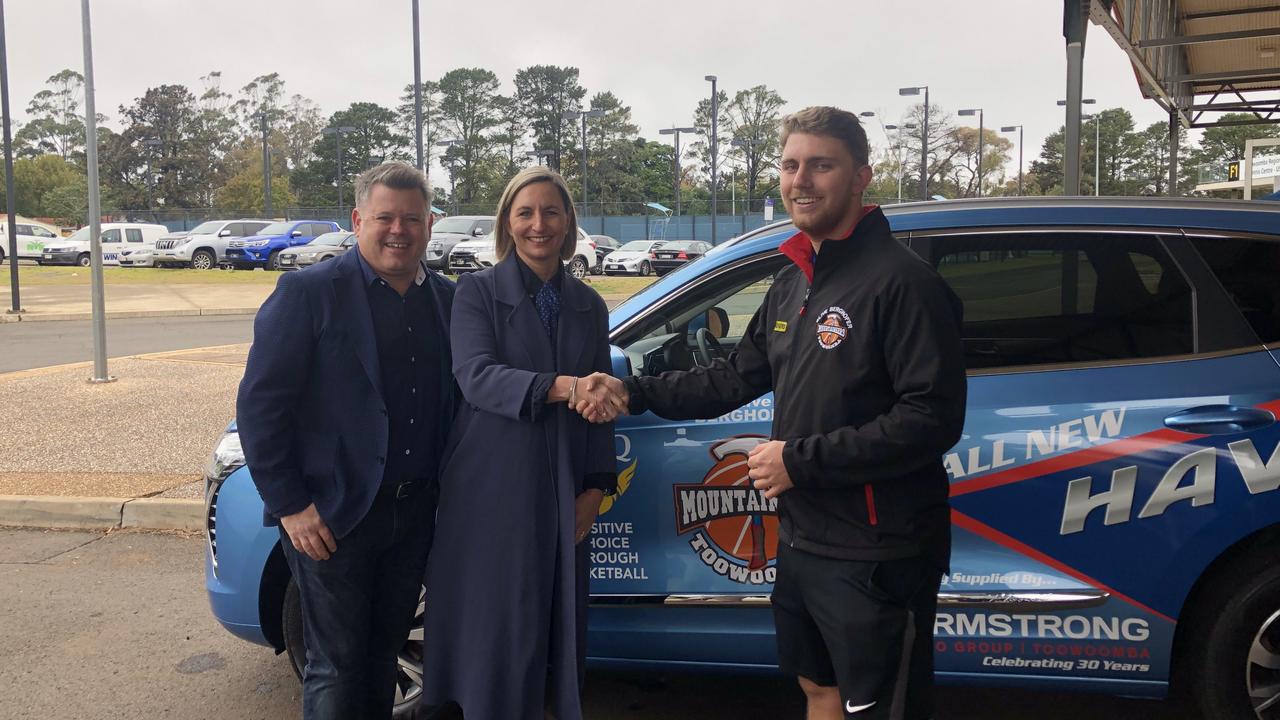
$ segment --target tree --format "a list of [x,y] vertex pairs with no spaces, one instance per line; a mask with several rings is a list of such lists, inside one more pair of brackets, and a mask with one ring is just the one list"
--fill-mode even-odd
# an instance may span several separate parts
[[[354,177],[369,167],[390,159],[405,159],[405,138],[395,133],[393,127],[396,117],[392,111],[374,103],[356,102],[346,109],[333,113],[326,124],[329,128],[350,127],[355,129],[341,135],[343,158],[341,180],[344,199],[353,199],[352,185]],[[304,206],[337,205],[337,190],[334,184],[338,174],[337,159],[338,140],[334,134],[318,136],[312,147],[312,159],[303,168],[295,168],[291,176],[292,186]]]
[[[422,117],[423,168],[430,169],[435,153],[435,145],[441,138],[440,91],[439,82],[425,81],[420,86]],[[398,119],[395,126],[398,133],[406,138],[410,151],[414,153],[416,161],[416,148],[414,134],[416,121],[414,88],[411,82],[406,86],[400,98],[400,104],[396,109]]]
[[[1004,185],[1004,168],[1008,161],[1013,143],[990,128],[983,128],[981,144],[979,141],[979,128],[958,127],[953,130],[951,140],[957,150],[949,167],[950,197],[972,197],[978,195],[979,161],[982,175],[982,195],[987,196],[998,193],[992,191]],[[977,157],[981,146],[982,158]]]
[[[939,179],[951,177],[951,168],[959,149],[952,117],[939,106],[931,105],[929,111],[928,143],[929,157],[926,167],[930,195],[952,193],[956,191],[955,185],[939,187]],[[914,124],[917,130],[901,134],[905,167],[904,180],[904,197],[917,198],[921,172],[921,135],[919,129],[923,127],[924,105],[920,104],[909,108],[907,116],[897,125]]]
[[570,138],[574,136],[575,122],[563,119],[564,112],[579,110],[586,91],[578,82],[579,68],[536,65],[517,71],[514,82],[516,89],[515,100],[520,110],[528,120],[534,136],[535,148],[540,150],[545,149],[550,151],[550,167],[562,172],[562,160]]
[[[265,212],[261,162],[258,167],[247,169],[228,180],[217,192],[213,206],[226,211],[257,215]],[[271,192],[273,209],[288,207],[294,204],[295,199],[289,189],[287,174],[273,172]]]
[[730,127],[730,154],[740,159],[743,164],[745,190],[749,198],[757,197],[760,178],[763,173],[776,166],[781,153],[780,141],[781,109],[786,103],[777,92],[764,85],[759,85],[749,89],[738,91],[729,105],[727,113]]
[[[149,90],[131,106],[119,108],[126,127],[115,140],[111,152],[115,163],[115,178],[125,203],[123,209],[146,208],[146,196],[150,190],[156,202],[172,207],[208,207],[212,198],[212,189],[221,184],[221,157],[231,138],[216,122],[210,123],[198,106],[195,97],[184,85],[163,85]],[[154,176],[153,183],[146,175],[148,164]]]
[[[708,185],[713,172],[711,156],[712,141],[711,100],[707,98],[700,101],[695,110],[693,127],[699,128],[699,134],[688,143],[685,157],[696,160],[705,175]],[[723,163],[729,146],[730,127],[729,102],[727,93],[719,88],[716,93],[717,105],[718,163]]]
[[[64,186],[78,187],[81,194],[87,194],[85,175],[78,167],[65,160],[58,154],[49,153],[33,157],[16,158],[13,165],[14,181],[14,200],[17,213],[30,216],[44,216],[48,214],[46,209],[45,198],[49,192]],[[5,201],[4,187],[0,184],[0,204]]]
[[[1243,159],[1246,141],[1250,139],[1274,138],[1280,136],[1280,127],[1273,124],[1218,126],[1206,128],[1201,136],[1199,147],[1190,154],[1191,164],[1203,164],[1207,163],[1220,164],[1228,163]],[[1257,121],[1258,117],[1250,113],[1226,113],[1219,119],[1219,123]]]
[[273,139],[270,144],[275,145],[274,138],[280,136],[284,150],[283,156],[289,168],[295,168],[304,165],[310,157],[311,150],[320,136],[323,128],[323,118],[318,105],[308,98],[295,93],[284,108],[288,120],[280,127],[272,133]]
[[495,146],[491,134],[501,123],[498,99],[499,80],[493,72],[482,68],[459,68],[446,73],[439,81],[441,96],[440,108],[444,129],[461,144],[450,146],[444,157],[457,168],[457,191],[463,203],[472,203],[482,192],[487,178],[483,168],[493,159]]
[[83,99],[84,78],[80,73],[69,69],[65,69],[46,79],[47,88],[38,92],[29,103],[26,112],[32,119],[15,133],[14,140],[18,156],[33,157],[47,153],[55,154],[67,161],[82,155],[84,149],[85,127],[80,107]]
[[1028,175],[1024,180],[1024,186],[1034,186],[1038,192],[1033,194],[1050,195],[1062,195],[1064,191],[1065,128],[1060,127],[1057,131],[1047,136],[1043,143],[1039,157],[1031,161]]
[[524,147],[528,130],[528,124],[514,99],[499,95],[495,100],[500,121],[493,136],[494,143],[501,148],[497,169],[500,175],[511,177],[526,163]]
[[[1168,163],[1169,157],[1168,124],[1162,121],[1157,121],[1141,131],[1132,134],[1128,141],[1134,161],[1130,167],[1129,181],[1126,188],[1126,195],[1168,195]],[[1194,177],[1195,167],[1189,163],[1179,163],[1178,194],[1186,194],[1195,187]],[[1186,131],[1179,125],[1178,142],[1180,147],[1185,147]]]

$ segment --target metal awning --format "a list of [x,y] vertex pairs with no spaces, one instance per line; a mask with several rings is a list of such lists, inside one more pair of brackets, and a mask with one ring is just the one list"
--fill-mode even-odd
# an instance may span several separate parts
[[[1214,126],[1280,123],[1280,63],[1280,3],[1276,0],[1088,0],[1089,19],[1107,32],[1131,60],[1143,95],[1159,104],[1188,129]],[[1221,113],[1253,113],[1253,120],[1219,123]]]

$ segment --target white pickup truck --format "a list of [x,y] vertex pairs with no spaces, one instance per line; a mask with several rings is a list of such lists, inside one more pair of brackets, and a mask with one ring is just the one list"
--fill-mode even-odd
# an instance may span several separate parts
[[[125,249],[145,249],[154,248],[157,240],[170,232],[165,226],[157,224],[131,223],[101,223],[99,237],[102,245],[103,263],[107,265],[118,265],[119,253]],[[47,265],[78,265],[86,267],[90,265],[90,245],[91,229],[88,225],[66,238],[47,242],[41,253],[40,263]]]

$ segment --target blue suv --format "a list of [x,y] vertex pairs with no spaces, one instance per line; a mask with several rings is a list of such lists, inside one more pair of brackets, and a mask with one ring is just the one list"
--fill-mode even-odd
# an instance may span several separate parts
[[279,256],[281,251],[290,247],[307,244],[317,236],[342,230],[337,224],[329,221],[296,220],[272,223],[253,236],[233,240],[228,244],[223,264],[238,269],[251,269],[257,267],[264,267],[269,270],[281,270]]
[[[1205,718],[1276,718],[1280,689],[1280,424],[1280,207],[1222,201],[1109,198],[1019,198],[911,204],[885,208],[895,236],[935,267],[965,303],[964,344],[970,377],[964,437],[944,458],[951,481],[954,549],[935,621],[937,674],[941,682],[1070,689],[1159,698],[1176,682],[1192,691]],[[769,593],[775,576],[776,508],[747,484],[746,454],[771,433],[772,397],[768,395],[714,420],[675,422],[644,414],[615,424],[620,493],[606,500],[593,531],[588,657],[595,667],[768,670],[776,664]],[[614,373],[651,374],[710,363],[731,348],[787,261],[776,249],[794,228],[780,223],[722,244],[622,303],[611,315]],[[304,658],[297,598],[274,531],[261,527],[262,508],[232,426],[219,444],[207,479],[208,537],[206,583],[214,614],[233,634],[287,652],[297,668]],[[415,673],[401,674],[400,717],[416,712]],[[403,661],[411,669],[426,651],[420,627],[405,642]]]

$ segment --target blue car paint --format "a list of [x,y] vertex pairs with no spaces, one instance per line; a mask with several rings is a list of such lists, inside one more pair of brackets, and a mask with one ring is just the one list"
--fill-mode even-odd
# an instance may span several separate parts
[[269,241],[264,245],[255,247],[245,245],[238,247],[228,247],[226,251],[226,261],[239,264],[267,266],[272,253],[288,248],[307,244],[318,235],[305,235],[294,238],[291,234],[300,225],[325,224],[331,228],[326,232],[337,232],[342,230],[337,224],[330,221],[321,221],[301,220],[291,224],[287,233],[272,235],[256,235],[238,239],[237,242],[244,243],[263,240]]
[[[1140,696],[1162,696],[1167,689],[1177,617],[1196,580],[1217,557],[1250,533],[1280,523],[1280,493],[1247,486],[1230,447],[1246,439],[1264,464],[1280,444],[1280,424],[1232,435],[1191,435],[1166,428],[1165,418],[1190,408],[1222,403],[1280,411],[1280,351],[1257,352],[1176,362],[971,375],[966,433],[946,458],[953,482],[954,546],[951,571],[941,593],[1048,591],[1092,597],[1077,608],[1026,611],[983,608],[940,608],[934,637],[939,681],[1009,686],[1074,688]],[[635,599],[686,595],[768,596],[777,528],[768,507],[737,507],[742,513],[699,524],[697,504],[720,492],[708,487],[743,477],[742,450],[769,433],[773,397],[768,395],[715,421],[669,422],[649,414],[620,418],[616,426],[620,494],[606,501],[591,540],[594,561],[588,653],[593,666],[769,671],[775,662],[771,613],[766,604],[717,608],[646,604]],[[1154,203],[1069,201],[1027,206],[977,202],[905,205],[885,210],[896,233],[971,227],[1098,226],[1275,233],[1277,215],[1236,205],[1177,207]],[[263,576],[279,532],[261,526],[261,503],[244,468],[229,476],[218,497],[218,573],[207,567],[207,585],[216,618],[239,636],[265,644],[259,595],[286,578]],[[794,230],[776,225],[681,267],[618,306],[610,316],[614,331],[676,289],[707,272],[775,248]],[[1087,497],[1096,496],[1133,475],[1131,506],[1126,514],[1094,508],[1073,528],[1064,515],[1064,497],[1070,484],[1089,478]],[[1164,472],[1187,457],[1212,457],[1213,493],[1190,494],[1210,472],[1202,462],[1171,487]],[[1148,507],[1162,482],[1167,491],[1188,493],[1161,507]],[[626,358],[614,348],[614,368],[625,369]]]

